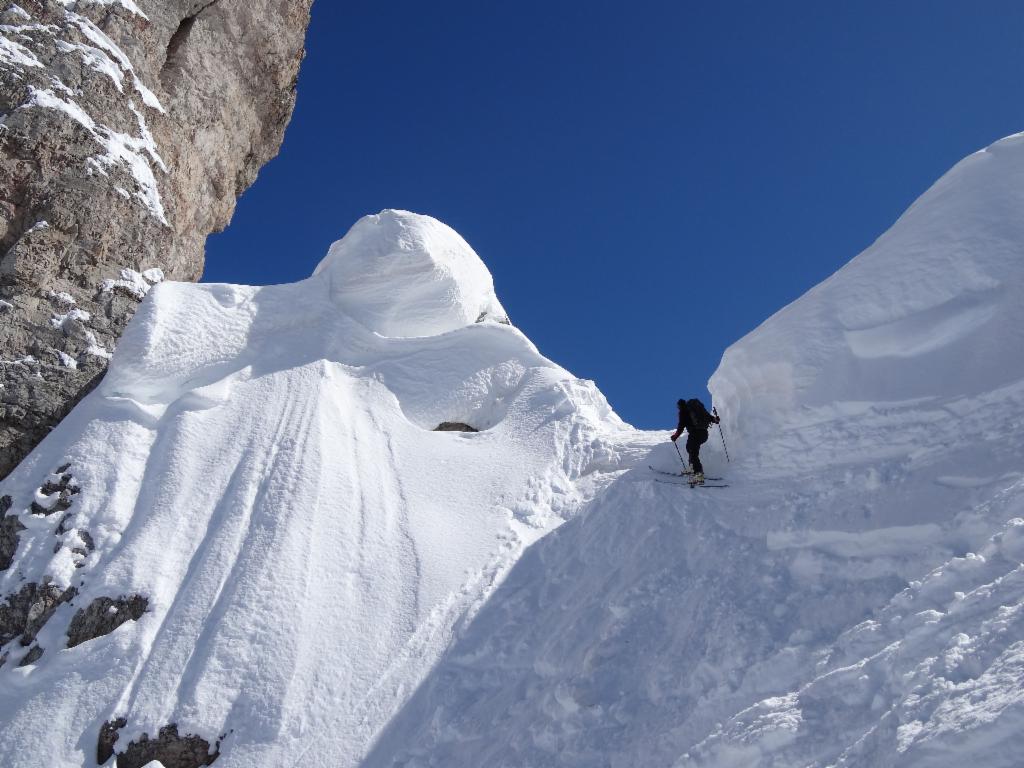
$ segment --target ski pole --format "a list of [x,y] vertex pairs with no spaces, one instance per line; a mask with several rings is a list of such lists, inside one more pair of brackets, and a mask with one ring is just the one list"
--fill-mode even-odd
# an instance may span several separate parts
[[[727,458],[727,462],[731,463],[728,452],[724,436],[724,432],[721,427],[720,420],[718,424],[721,438],[723,443],[723,447],[725,454]],[[716,418],[719,418],[716,407],[713,407],[712,411]]]
[[682,456],[677,442],[673,440],[673,444],[677,451],[677,453],[684,468],[684,473],[688,469],[688,465]]

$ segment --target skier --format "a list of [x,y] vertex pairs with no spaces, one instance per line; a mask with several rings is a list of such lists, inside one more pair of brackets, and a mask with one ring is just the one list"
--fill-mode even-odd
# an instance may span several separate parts
[[717,416],[710,414],[699,399],[694,398],[688,401],[681,399],[677,401],[679,416],[678,425],[675,433],[671,435],[671,439],[674,443],[681,435],[685,429],[688,434],[686,449],[689,459],[693,476],[692,483],[700,485],[704,484],[704,477],[703,468],[699,456],[700,446],[709,439],[708,427],[713,423],[718,424],[720,420]]

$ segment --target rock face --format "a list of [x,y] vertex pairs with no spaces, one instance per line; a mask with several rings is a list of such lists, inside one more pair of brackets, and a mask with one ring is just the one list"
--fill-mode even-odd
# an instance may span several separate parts
[[311,0],[22,0],[0,5],[0,152],[0,476],[4,477],[101,377],[120,333],[150,286],[163,279],[196,280],[202,273],[205,237],[227,226],[239,195],[253,182],[260,167],[277,153],[295,103],[295,88]]
[[136,621],[140,619],[148,607],[148,601],[144,596],[134,595],[133,596],[116,598],[100,597],[93,600],[87,608],[81,609],[73,616],[67,632],[67,647],[71,648],[93,639],[109,634],[122,624],[129,620]]
[[[200,737],[190,734],[183,736],[179,735],[177,725],[171,724],[160,729],[157,737],[152,739],[144,733],[137,742],[131,742],[125,751],[118,754],[116,765],[120,768],[144,768],[156,761],[165,768],[199,768],[213,764],[219,756],[219,742],[211,754],[209,742]],[[118,731],[127,725],[126,718],[118,718],[104,724],[101,728],[97,746],[97,764],[102,765],[115,755],[115,746],[119,738]]]

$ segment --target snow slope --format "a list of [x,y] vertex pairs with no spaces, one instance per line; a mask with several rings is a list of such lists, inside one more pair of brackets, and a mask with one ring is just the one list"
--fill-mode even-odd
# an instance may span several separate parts
[[875,402],[904,401],[924,397],[978,395],[1024,379],[1024,271],[1021,267],[1024,220],[1021,216],[1024,134],[1002,140],[962,160],[907,210],[894,226],[854,260],[729,349],[710,384],[716,397],[729,404],[729,423],[740,436],[759,439],[789,421],[794,409],[821,407],[848,401]]
[[[865,253],[729,349],[711,383],[734,454],[728,465],[716,434],[706,448],[708,473],[727,475],[729,488],[693,490],[664,483],[641,465],[616,480],[574,518],[529,549],[378,741],[366,766],[671,766],[682,767],[885,766],[1020,765],[1024,714],[1024,245],[1024,136],[1012,136],[956,165]],[[678,459],[664,444],[650,458],[666,470]]]
[[[218,766],[878,766],[1019,765],[1024,699],[1024,355],[1022,337],[1024,138],[1017,135],[966,159],[936,184],[871,249],[729,349],[711,383],[734,457],[728,464],[716,434],[704,449],[709,473],[726,475],[729,487],[692,490],[646,468],[679,466],[665,433],[640,433],[619,421],[595,387],[546,360],[505,318],[486,271],[462,239],[435,221],[390,210],[360,221],[306,282],[262,288],[160,284],[151,290],[116,353],[108,377],[0,488],[26,531],[0,584],[6,595],[49,578],[55,592],[76,587],[33,639],[9,641],[0,674],[0,752],[16,766],[90,766],[102,725],[122,716],[117,751],[170,724],[219,746]],[[66,648],[74,613],[100,598],[146,597],[147,612],[104,635]],[[445,421],[469,423],[480,433],[433,432]],[[68,521],[45,513],[71,504]]]
[[[645,454],[651,438],[633,432],[616,417],[596,388],[545,359],[504,317],[485,267],[460,237],[434,219],[387,210],[359,221],[306,282],[270,287],[162,283],[151,290],[121,341],[106,379],[1,487],[26,530],[0,585],[5,596],[32,582],[78,590],[73,600],[60,605],[30,646],[12,639],[0,675],[0,750],[6,766],[93,766],[101,725],[122,716],[116,750],[170,725],[220,746],[219,766],[353,765],[447,644],[455,620],[477,606],[526,545],[570,516],[624,464]],[[74,613],[100,599],[131,595],[148,599],[147,613],[106,635],[69,648],[66,633]],[[52,486],[63,474],[78,489],[65,521]],[[480,432],[434,432],[443,421],[469,423]],[[44,654],[26,666],[17,665],[38,646]]]

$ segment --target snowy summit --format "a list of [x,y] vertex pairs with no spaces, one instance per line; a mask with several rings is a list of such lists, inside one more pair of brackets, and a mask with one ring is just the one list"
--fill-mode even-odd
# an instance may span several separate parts
[[381,336],[404,337],[437,335],[486,318],[507,323],[507,317],[494,293],[492,277],[478,256],[458,233],[435,219],[402,211],[386,210],[378,214],[365,217],[355,224],[345,237],[332,246],[327,256],[316,268],[314,275],[330,281],[332,296],[347,313]]
[[116,350],[107,377],[0,487],[0,662],[0,753],[11,767],[143,766],[155,759],[178,766],[560,766],[758,767],[809,766],[947,766],[968,759],[990,768],[1018,766],[1024,707],[1024,301],[1024,137],[1015,135],[957,164],[866,252],[727,350],[710,386],[725,427],[706,444],[702,460],[719,487],[689,488],[669,436],[675,405],[667,402],[664,432],[641,432],[621,422],[596,387],[545,358],[506,318],[483,262],[453,230],[428,217],[390,210],[360,220],[304,282],[264,287],[162,282],[151,287]]

